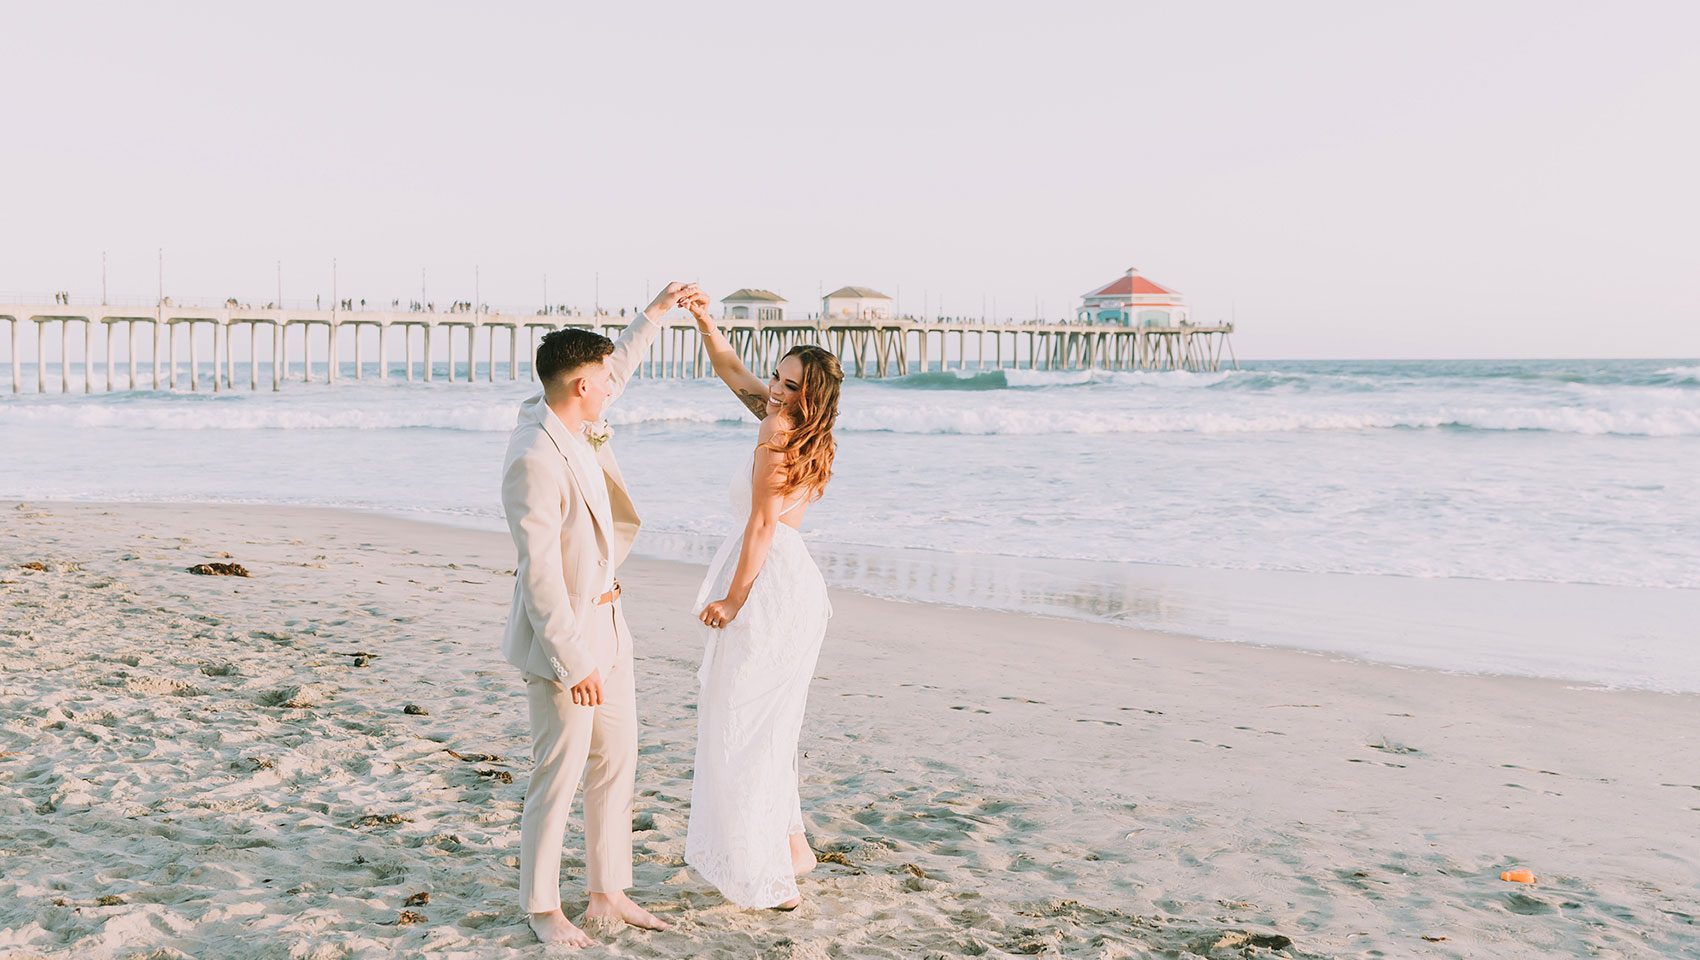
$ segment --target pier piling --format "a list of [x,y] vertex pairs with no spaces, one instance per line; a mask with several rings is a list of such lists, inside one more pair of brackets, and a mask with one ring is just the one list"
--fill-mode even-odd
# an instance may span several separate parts
[[[301,330],[301,382],[313,383],[311,329],[322,325],[326,335],[326,383],[334,385],[340,370],[340,328],[353,328],[354,379],[365,380],[364,327],[377,327],[378,379],[389,379],[391,326],[402,326],[400,358],[407,381],[414,381],[414,329],[419,327],[421,379],[432,383],[439,330],[445,334],[449,382],[459,382],[459,329],[464,329],[468,386],[478,383],[478,362],[485,361],[485,383],[495,384],[498,351],[505,345],[508,382],[520,380],[520,329],[526,330],[526,355],[534,356],[540,334],[563,326],[549,318],[487,312],[464,313],[293,310],[269,305],[263,311],[237,307],[232,301],[222,308],[198,308],[162,303],[141,313],[104,307],[85,312],[54,306],[0,304],[0,319],[10,321],[12,392],[22,392],[24,323],[35,326],[36,391],[45,392],[50,341],[57,341],[61,391],[70,391],[70,343],[74,321],[83,322],[83,390],[93,393],[94,323],[106,327],[104,390],[118,389],[116,324],[126,324],[128,389],[137,389],[140,382],[138,322],[153,324],[153,389],[178,389],[178,329],[183,326],[188,336],[188,391],[200,390],[198,324],[212,326],[213,390],[234,389],[238,354],[234,327],[247,324],[246,353],[250,391],[258,390],[261,355],[260,323],[271,325],[272,388],[278,392],[289,379],[291,328]],[[911,320],[834,323],[812,320],[771,323],[727,320],[722,329],[739,358],[764,377],[781,355],[799,343],[816,343],[835,353],[855,377],[876,379],[934,370],[968,370],[968,334],[974,333],[974,369],[1211,371],[1238,364],[1231,342],[1233,324],[1130,327],[1108,325],[927,322]],[[667,320],[639,367],[639,376],[676,379],[713,376],[694,323]],[[567,324],[617,337],[627,324],[616,317],[600,316]],[[537,379],[534,362],[527,379]]]

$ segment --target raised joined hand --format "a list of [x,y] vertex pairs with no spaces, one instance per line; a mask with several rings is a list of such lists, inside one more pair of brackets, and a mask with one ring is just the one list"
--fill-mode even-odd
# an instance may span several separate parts
[[698,291],[694,296],[684,300],[682,304],[692,315],[701,331],[705,333],[712,333],[715,328],[715,324],[707,309],[712,299],[705,293]]
[[653,321],[675,307],[685,306],[687,300],[698,295],[698,285],[694,283],[671,282],[653,299],[644,312]]

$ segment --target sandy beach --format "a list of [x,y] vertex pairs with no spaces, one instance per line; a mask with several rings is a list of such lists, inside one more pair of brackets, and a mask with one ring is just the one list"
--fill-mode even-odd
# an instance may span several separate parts
[[[1700,957],[1700,697],[1619,691],[1546,680],[1458,675],[1075,622],[897,602],[839,592],[804,731],[803,804],[821,866],[801,884],[806,905],[792,915],[734,909],[683,866],[700,638],[688,607],[701,569],[638,557],[622,568],[627,617],[636,633],[641,723],[635,898],[675,926],[669,933],[598,929],[593,957],[741,957]],[[517,905],[519,813],[529,754],[522,682],[497,649],[515,562],[507,536],[366,514],[281,507],[0,502],[0,957],[302,958],[543,956]],[[566,910],[582,911],[576,828],[567,838]],[[190,565],[239,562],[251,578],[190,575]],[[1515,867],[1534,871],[1533,886],[1501,881]]]

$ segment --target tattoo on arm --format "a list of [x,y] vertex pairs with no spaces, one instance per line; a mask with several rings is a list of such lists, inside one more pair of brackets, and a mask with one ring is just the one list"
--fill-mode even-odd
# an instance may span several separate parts
[[748,409],[760,420],[766,420],[768,403],[767,397],[752,391],[739,390],[734,392]]

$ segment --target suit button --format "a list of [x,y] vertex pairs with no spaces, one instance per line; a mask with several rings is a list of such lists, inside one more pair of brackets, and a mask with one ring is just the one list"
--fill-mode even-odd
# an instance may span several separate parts
[[607,559],[599,559],[598,565],[603,567],[607,566]]

